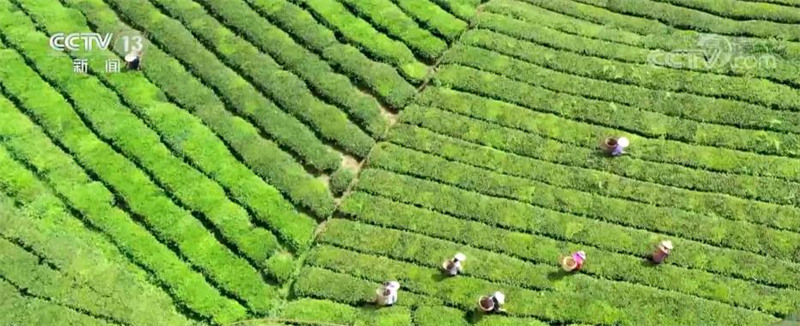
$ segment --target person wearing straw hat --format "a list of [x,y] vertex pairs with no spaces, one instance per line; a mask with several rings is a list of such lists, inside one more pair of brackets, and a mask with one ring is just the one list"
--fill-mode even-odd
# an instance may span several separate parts
[[659,264],[663,262],[673,248],[673,243],[669,240],[664,240],[659,243],[657,247],[652,256],[652,260],[655,264]]
[[462,271],[462,267],[461,262],[467,259],[463,253],[457,253],[453,258],[445,261],[442,266],[443,270],[447,275],[451,276],[455,276]]
[[486,312],[491,312],[495,313],[499,312],[503,312],[505,311],[502,307],[505,298],[504,294],[498,291],[499,292],[495,292],[490,296],[483,296],[479,298],[478,306],[481,311]]
[[568,256],[563,256],[559,257],[559,260],[563,269],[568,272],[575,272],[580,270],[586,258],[586,253],[583,251],[577,251]]
[[132,52],[134,51],[132,51],[125,56],[126,65],[129,70],[139,70],[139,67],[141,59],[141,51]]
[[400,287],[399,282],[395,281],[384,282],[376,291],[375,303],[380,306],[391,306],[398,301],[398,291]]
[[617,138],[611,137],[606,138],[602,145],[602,146],[606,152],[613,156],[619,156],[623,154],[625,148],[629,146],[629,140],[625,137],[619,137]]

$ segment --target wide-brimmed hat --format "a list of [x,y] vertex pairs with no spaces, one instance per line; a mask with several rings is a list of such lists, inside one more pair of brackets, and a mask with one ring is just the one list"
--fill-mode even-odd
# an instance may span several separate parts
[[400,286],[400,283],[396,281],[392,281],[384,283],[384,285],[386,289],[394,291],[399,290]]
[[466,260],[466,256],[462,253],[457,253],[456,255],[455,253],[454,259],[458,261],[462,261]]
[[665,241],[661,241],[660,245],[668,250],[672,250],[673,249],[673,245],[671,241],[669,240],[663,240]]
[[133,52],[132,52],[128,54],[124,58],[126,62],[132,62],[137,58],[137,54]]
[[625,137],[619,137],[617,140],[617,146],[622,147],[627,147],[629,144],[629,140]]
[[498,303],[500,304],[504,304],[504,300],[505,298],[504,294],[498,291],[493,294],[493,296]]
[[583,251],[579,251],[575,253],[577,256],[584,260],[586,259],[586,253]]

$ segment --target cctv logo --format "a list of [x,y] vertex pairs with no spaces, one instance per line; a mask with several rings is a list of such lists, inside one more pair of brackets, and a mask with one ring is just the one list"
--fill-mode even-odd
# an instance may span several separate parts
[[92,50],[95,44],[102,50],[107,50],[112,40],[112,34],[107,32],[103,38],[99,33],[73,33],[69,34],[57,33],[52,35],[49,42],[52,49],[59,51],[64,51],[65,48],[73,51],[77,51],[81,49],[81,43],[83,43],[83,49],[87,51]]

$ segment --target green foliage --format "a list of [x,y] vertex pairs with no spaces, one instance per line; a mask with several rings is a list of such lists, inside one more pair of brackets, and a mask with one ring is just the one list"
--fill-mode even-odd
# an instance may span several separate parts
[[[257,270],[242,257],[238,256],[222,243],[197,219],[188,211],[177,205],[134,164],[98,138],[85,126],[66,100],[35,73],[16,52],[4,49],[0,54],[4,63],[0,70],[0,80],[8,92],[16,97],[52,137],[60,142],[80,163],[114,189],[118,196],[163,240],[171,243],[181,250],[184,256],[218,283],[247,302],[254,311],[267,311],[273,304],[277,292],[264,282]],[[70,71],[48,66],[58,62],[51,57],[50,61],[36,62],[50,69],[43,69],[66,90],[81,90],[72,94],[92,95],[85,90],[92,89],[92,79],[84,78]],[[15,29],[11,26],[25,26],[18,23],[20,12],[11,13],[0,7],[0,17],[4,18],[0,27],[10,39],[17,33],[27,36],[27,31]],[[35,142],[47,147],[52,151],[58,153],[57,147],[51,143],[45,134],[26,123],[15,135],[27,135]],[[17,151],[32,150],[31,140],[23,140]],[[89,106],[98,110],[104,106]]]
[[[393,0],[401,9],[418,20],[422,26],[444,37],[447,42],[454,42],[468,26],[466,23],[453,16],[435,4],[426,0]],[[459,5],[454,2],[458,1],[450,1],[450,3],[456,7],[456,11],[470,10],[474,11],[474,7],[467,5]],[[447,0],[439,2],[447,2]]]
[[413,19],[409,17],[389,0],[375,0],[369,1],[347,0],[341,0],[341,2],[354,9],[355,12],[378,28],[386,31],[388,35],[394,36],[402,41],[410,47],[416,53],[426,60],[432,62],[442,54],[447,49],[447,43],[439,39],[427,30],[420,27]]
[[[178,301],[178,305],[184,305],[202,317],[207,318],[219,323],[228,323],[246,316],[246,310],[236,302],[223,296],[205,280],[202,274],[196,272],[175,253],[161,243],[141,225],[136,223],[128,214],[113,206],[114,195],[99,182],[91,180],[81,168],[67,156],[53,147],[42,137],[30,137],[35,135],[32,124],[7,101],[2,97],[0,104],[4,113],[4,119],[0,126],[0,133],[9,140],[5,144],[15,150],[17,142],[22,142],[21,148],[28,149],[29,153],[13,153],[25,159],[37,169],[58,194],[64,197],[68,204],[76,210],[93,226],[105,233],[121,251],[133,261],[149,271]],[[4,147],[0,147],[0,161],[4,168],[0,170],[0,179],[6,191],[12,191],[18,200],[26,204],[52,197],[43,185],[36,180],[36,176],[18,163],[13,161]],[[18,135],[30,135],[22,138]]]
[[[721,323],[744,325],[752,323],[759,324],[777,320],[772,316],[680,294],[632,285],[628,283],[598,280],[582,275],[574,275],[553,283],[547,278],[548,272],[559,274],[556,266],[548,267],[516,261],[512,266],[508,264],[511,260],[490,262],[482,260],[490,265],[493,276],[492,280],[467,275],[444,279],[434,277],[440,273],[438,258],[432,267],[424,262],[431,262],[447,250],[440,245],[421,247],[409,234],[393,231],[379,234],[385,240],[391,233],[390,242],[403,241],[404,246],[380,245],[384,242],[370,241],[390,251],[383,254],[388,256],[403,255],[407,262],[392,260],[385,256],[375,256],[324,246],[315,249],[309,259],[309,264],[375,281],[388,277],[397,278],[403,286],[399,295],[421,294],[445,300],[448,304],[464,310],[473,310],[479,295],[501,290],[507,296],[505,307],[512,316],[532,316],[558,322],[577,321],[599,324],[644,325]],[[377,228],[335,219],[330,226],[330,237],[352,237],[364,239],[375,233]],[[506,276],[539,283],[525,283],[524,287],[504,281]],[[669,316],[658,314],[663,308],[671,312]],[[622,308],[628,305],[638,307],[635,311]],[[553,289],[544,290],[542,286]]]
[[323,300],[307,299],[302,299],[290,302],[283,310],[281,317],[296,320],[322,322],[356,326],[404,326],[411,325],[411,313],[407,307],[395,307],[386,309],[364,308],[356,308],[338,303]]
[[[393,134],[391,140],[405,147],[496,172],[543,182],[550,185],[660,206],[673,207],[708,215],[749,222],[786,230],[800,231],[800,209],[789,206],[742,199],[717,193],[688,190],[621,176],[598,170],[596,166],[589,165],[585,168],[564,165],[503,152],[435,134],[427,130],[400,124]],[[581,148],[566,148],[560,153],[564,156],[581,153]],[[477,110],[488,109],[482,112],[491,113],[488,107],[474,106]],[[382,151],[376,153],[376,159],[380,159]]]
[[444,307],[420,307],[413,312],[414,324],[418,326],[468,326],[469,324],[465,318],[466,314],[462,311],[454,308]]
[[[755,76],[793,84],[800,82],[800,67],[792,63],[790,53],[797,52],[794,45],[776,41],[753,39],[745,41],[748,46],[743,47],[740,54],[754,54],[763,64],[736,64],[704,65],[706,58],[697,53],[683,53],[679,50],[698,48],[698,42],[703,36],[699,33],[692,31],[683,31],[666,35],[641,35],[619,30],[610,26],[594,24],[583,20],[564,16],[522,3],[509,0],[496,0],[487,4],[487,10],[509,16],[509,17],[487,13],[477,18],[477,26],[557,49],[608,59],[612,59],[630,63],[651,64],[650,55],[655,51],[670,52],[670,61],[679,64],[680,69],[703,71],[739,76]],[[759,56],[764,55],[755,50],[765,50],[776,59],[768,62]],[[777,48],[769,48],[772,43],[778,43]]]
[[[4,188],[9,194],[0,193],[0,245],[2,252],[0,270],[5,279],[41,297],[46,297],[67,306],[81,308],[114,320],[120,320],[134,324],[167,323],[186,326],[189,322],[174,309],[172,300],[162,291],[144,280],[139,269],[127,262],[111,243],[84,228],[77,218],[69,215],[62,203],[29,174],[18,173],[12,176],[6,174],[12,171],[5,171],[0,177],[0,188]],[[8,196],[27,201],[18,209],[13,206],[13,202]],[[28,183],[29,189],[14,188],[11,183]],[[44,263],[40,258],[46,255],[47,259]],[[8,155],[1,147],[2,155]]]
[[446,9],[451,13],[457,17],[463,20],[470,20],[477,12],[477,6],[481,4],[481,0],[430,0],[433,2]]
[[[117,94],[103,86],[98,79],[82,78],[69,72],[58,74],[58,67],[69,66],[71,59],[66,56],[52,56],[47,53],[47,36],[36,32],[24,33],[24,27],[33,32],[33,23],[23,24],[21,19],[15,24],[19,29],[8,33],[10,40],[23,49],[25,56],[30,59],[46,78],[50,78],[71,100],[76,113],[61,113],[59,122],[79,126],[83,117],[93,128],[86,130],[87,135],[93,131],[101,138],[112,142],[128,157],[153,178],[154,184],[172,192],[178,204],[185,205],[187,209],[201,214],[214,225],[224,238],[253,261],[264,261],[278,246],[276,237],[266,230],[254,227],[246,210],[228,199],[225,190],[218,184],[174,155],[160,140],[160,135],[154,132],[125,106],[121,104]],[[155,193],[157,188],[149,185],[142,188]]]
[[[572,218],[559,221],[542,218],[538,229],[526,228],[519,223],[500,223],[495,227],[476,222],[470,222],[393,202],[385,198],[357,192],[344,203],[342,211],[361,221],[457,242],[448,243],[409,233],[398,234],[375,228],[357,228],[349,222],[338,222],[365,233],[357,238],[352,232],[344,236],[341,229],[331,229],[321,237],[322,241],[343,247],[380,255],[388,255],[393,243],[377,241],[381,236],[390,239],[403,235],[405,244],[415,242],[426,247],[430,257],[424,260],[425,265],[435,268],[453,252],[459,251],[467,254],[464,275],[480,274],[493,281],[502,274],[494,266],[508,266],[508,273],[531,268],[515,264],[508,256],[557,267],[557,256],[569,250],[584,250],[589,258],[583,272],[603,278],[625,281],[747,307],[753,309],[765,309],[780,315],[790,313],[799,300],[789,298],[800,292],[796,290],[781,290],[703,271],[712,269],[697,260],[706,257],[708,246],[681,240],[681,249],[669,257],[670,264],[655,268],[644,263],[643,258],[652,252],[652,244],[664,237],[654,234],[638,234]],[[506,275],[501,281],[516,284],[534,282],[540,287],[551,288],[549,281],[538,280],[554,272],[544,270],[525,276]],[[734,261],[725,274],[742,274],[735,269],[750,268],[750,264],[735,260],[759,256],[716,250]],[[619,240],[614,246],[594,241],[600,237]],[[796,269],[797,265],[782,263],[787,267],[784,271]],[[776,281],[783,277],[774,272]],[[552,239],[569,239],[569,243]],[[599,248],[588,247],[589,242]],[[486,251],[477,251],[472,248],[480,248]],[[570,228],[578,231],[570,234]],[[762,258],[762,263],[771,264]],[[409,257],[395,257],[404,260]],[[489,252],[509,255],[502,256]]]
[[[299,155],[304,163],[321,170],[332,170],[338,165],[337,154],[320,141],[309,128],[265,98],[259,91],[234,71],[223,64],[215,55],[202,47],[186,29],[176,22],[168,20],[160,20],[160,24],[148,24],[148,35],[170,54],[185,64],[187,69],[200,78],[207,85],[214,88],[232,110],[253,122],[262,130],[279,144],[288,148]],[[100,8],[108,9],[93,14],[85,12],[91,8],[97,8],[100,4],[90,0],[71,0],[92,22],[102,18],[114,31],[121,27],[108,19],[117,19],[116,15],[108,16],[110,9],[105,3]],[[135,11],[124,11],[120,13],[123,17],[129,15],[146,15],[157,9],[148,4]],[[151,58],[150,49],[155,46],[151,45],[148,48],[148,65]],[[251,75],[264,70],[264,68],[250,71]],[[157,32],[150,32],[150,29],[157,29]]]
[[376,30],[367,22],[355,16],[342,4],[336,1],[320,0],[304,0],[303,2],[327,24],[340,33],[350,41],[359,45],[367,52],[378,59],[397,67],[404,76],[415,83],[421,83],[428,74],[428,67],[417,61],[412,52],[403,43],[393,40]]
[[[596,131],[573,128],[583,124],[556,119],[552,116],[541,115],[546,118],[536,122],[547,129],[545,134],[525,133],[510,129],[496,129],[497,126],[443,111],[429,108],[411,107],[403,113],[403,121],[434,130],[438,133],[469,142],[475,147],[479,145],[488,146],[514,154],[557,163],[606,171],[634,179],[693,190],[716,192],[781,204],[793,204],[800,193],[793,183],[776,179],[726,173],[718,173],[658,162],[633,159],[610,160],[598,154],[597,148],[577,145],[564,141],[580,134],[592,135],[611,134],[603,129]],[[424,142],[443,138],[419,129],[414,129],[432,136],[413,141],[410,146],[429,148],[435,147],[439,142],[430,144]],[[397,126],[391,136],[392,139],[407,138],[405,134],[399,132],[403,126]],[[516,121],[520,121],[520,115],[511,115]],[[465,96],[462,100],[478,98],[473,96]],[[473,104],[474,108],[479,109],[483,107]],[[510,139],[509,134],[516,136]]]
[[337,196],[341,196],[346,190],[350,185],[356,177],[356,173],[352,170],[347,168],[341,168],[330,176],[330,187],[333,194]]
[[327,63],[292,40],[291,36],[271,24],[254,11],[243,1],[230,1],[206,0],[202,2],[208,6],[211,11],[223,18],[225,23],[234,28],[257,46],[261,50],[269,54],[277,61],[304,80],[313,91],[324,99],[333,102],[346,111],[357,122],[374,137],[380,137],[385,133],[388,123],[380,114],[379,103],[373,98],[357,89],[345,76],[335,73]]
[[[189,73],[178,61],[151,44],[147,49],[148,62],[143,67],[144,73],[150,78],[178,103],[192,112],[219,135],[243,160],[253,171],[282,192],[296,205],[308,208],[318,217],[326,217],[332,213],[334,202],[324,184],[313,178],[289,155],[276,144],[261,137],[258,130],[243,120],[226,111],[225,106],[220,99],[215,96],[213,91]],[[104,30],[118,30],[127,28],[101,0],[70,0],[92,23],[97,24]],[[313,230],[313,221],[281,223],[292,235],[283,236],[286,239],[307,239],[307,235]],[[293,140],[299,140],[305,143],[304,148],[313,149],[314,141],[304,140],[302,133],[286,132],[284,136],[298,136]],[[330,160],[331,166],[338,167],[340,160],[336,153],[331,153]],[[236,96],[240,100],[253,99],[256,97]],[[203,70],[213,76],[221,76],[225,74],[212,74],[212,70]],[[275,126],[285,126],[277,118]],[[308,245],[301,242],[295,247],[302,248]],[[291,243],[299,240],[287,240]],[[205,68],[204,64],[197,68]],[[290,231],[297,227],[298,231]]]
[[0,280],[0,308],[4,313],[0,315],[0,324],[9,325],[52,325],[77,326],[107,326],[116,325],[100,319],[78,312],[67,307],[52,303],[48,301],[33,297],[27,297],[18,292],[18,289],[5,281]]
[[391,107],[397,110],[402,109],[415,94],[415,89],[406,81],[388,64],[372,61],[352,46],[338,43],[334,33],[315,21],[311,15],[297,6],[284,0],[246,0],[260,13],[270,19],[278,26],[303,42],[305,47],[309,48],[333,65],[344,71],[352,79],[364,84]]
[[[134,24],[151,33],[153,38],[170,48],[179,42],[184,46],[213,55],[203,47],[202,41],[230,66],[236,67],[239,73],[247,77],[265,94],[269,96],[283,109],[289,112],[308,125],[324,139],[339,145],[347,152],[363,157],[374,144],[373,140],[336,107],[328,104],[316,98],[303,81],[295,75],[282,69],[272,58],[263,54],[254,46],[235,34],[209,15],[194,2],[179,0],[161,0],[156,2],[177,20],[158,18],[162,15],[152,15],[159,10],[153,5],[137,5],[127,2],[117,4],[123,14],[134,20]],[[195,41],[192,35],[196,35],[200,41]],[[178,21],[183,22],[186,26],[181,25]]]
[[297,262],[290,253],[280,252],[282,253],[277,253],[269,258],[266,262],[266,272],[269,274],[282,284],[288,282],[295,272]]
[[[631,157],[676,164],[715,171],[752,175],[776,176],[791,180],[800,175],[795,160],[785,157],[765,156],[705,146],[693,146],[683,143],[659,138],[665,136],[674,139],[689,139],[702,144],[703,137],[726,137],[720,134],[706,134],[705,131],[698,132],[687,126],[696,124],[684,121],[676,127],[661,115],[654,116],[627,106],[560,93],[513,80],[509,78],[458,65],[451,65],[441,69],[436,77],[446,85],[488,97],[503,100],[546,113],[552,113],[571,120],[595,122],[601,125],[615,126],[617,130],[602,128],[592,125],[593,128],[604,130],[606,134],[566,134],[562,137],[577,139],[582,146],[596,147],[600,138],[606,135],[623,133],[618,129],[633,130],[644,135],[624,133],[637,148],[629,151]],[[753,136],[762,134],[757,131],[748,137],[736,137],[734,142],[746,142],[753,141]],[[715,130],[712,125],[707,131]]]

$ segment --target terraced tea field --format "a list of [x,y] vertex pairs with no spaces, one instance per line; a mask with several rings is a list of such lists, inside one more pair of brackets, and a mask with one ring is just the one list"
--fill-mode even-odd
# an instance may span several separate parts
[[[379,325],[383,326],[620,325],[768,325],[800,315],[800,0],[224,0],[0,0],[0,325]],[[119,48],[58,52],[49,47],[53,33],[140,33],[146,37],[141,71],[104,72],[102,62],[126,56]],[[398,305],[380,309],[369,303],[380,283],[389,280],[401,282]],[[477,297],[499,290],[506,294],[506,314],[486,315],[476,312]],[[610,158],[598,152],[599,139],[623,135],[632,141],[625,156]],[[561,272],[557,256],[582,249],[588,256],[584,270],[570,276]],[[463,275],[445,279],[438,266],[457,251],[467,254]],[[663,265],[653,266],[645,260],[661,239],[671,239],[676,248]],[[88,73],[73,72],[74,59],[88,59]]]

